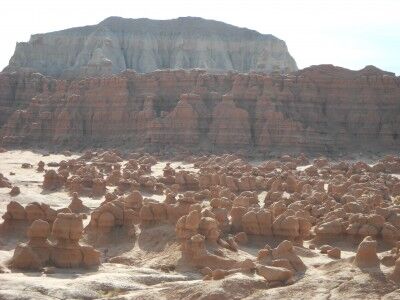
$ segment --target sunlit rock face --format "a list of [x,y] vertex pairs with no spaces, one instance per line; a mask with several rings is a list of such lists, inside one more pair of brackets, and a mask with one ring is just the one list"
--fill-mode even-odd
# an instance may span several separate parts
[[18,43],[14,54],[6,70],[11,71],[23,69],[29,69],[47,75],[58,77],[94,76],[115,74],[130,68],[141,73],[151,72],[160,69],[185,69],[200,68],[209,70],[222,71],[233,70],[243,72],[253,71],[264,72],[278,71],[288,72],[297,70],[296,63],[289,53],[285,42],[269,34],[265,35],[249,29],[237,27],[220,22],[192,17],[186,17],[169,20],[127,19],[116,17],[110,17],[96,25],[68,29],[49,33],[32,35],[29,42]]
[[371,66],[357,72],[329,65],[321,65],[304,69],[287,75],[245,74],[231,72],[216,74],[201,70],[165,70],[144,74],[128,71],[106,77],[69,80],[55,79],[35,73],[0,73],[0,135],[2,145],[54,145],[112,147],[116,146],[149,147],[153,149],[190,149],[194,151],[211,151],[240,150],[265,152],[270,150],[285,151],[302,151],[328,153],[338,153],[342,151],[391,151],[399,148],[400,78]]

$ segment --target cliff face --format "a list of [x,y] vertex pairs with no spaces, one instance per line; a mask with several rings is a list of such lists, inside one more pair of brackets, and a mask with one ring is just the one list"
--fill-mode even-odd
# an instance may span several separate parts
[[49,89],[52,90],[52,83],[55,80],[51,80],[39,74],[18,72],[19,73],[0,73],[0,127],[4,124],[15,110],[26,108],[30,103],[33,97]]
[[[328,65],[321,65],[308,68],[286,76],[274,76],[231,73],[220,75],[197,70],[187,71],[160,71],[142,75],[129,71],[110,77],[68,81],[47,78],[38,74],[0,74],[0,101],[2,109],[0,121],[2,145],[39,145],[58,144],[72,146],[96,146],[105,147],[125,145],[130,147],[181,148],[200,150],[236,150],[240,149],[266,151],[272,150],[336,152],[344,150],[396,150],[400,145],[400,78],[371,67],[358,71],[352,71]],[[23,106],[14,105],[19,101]]]
[[29,42],[18,43],[8,66],[4,71],[11,71],[27,69],[49,76],[69,78],[115,74],[130,68],[141,73],[151,72],[160,69],[189,69],[198,68],[222,71],[233,70],[241,72],[256,71],[262,72],[279,71],[288,72],[297,70],[296,63],[289,53],[285,42],[271,35],[264,35],[252,30],[237,27],[220,22],[190,17],[168,20],[126,19],[115,17],[111,17],[96,25],[74,28],[43,34],[37,34],[32,36]]

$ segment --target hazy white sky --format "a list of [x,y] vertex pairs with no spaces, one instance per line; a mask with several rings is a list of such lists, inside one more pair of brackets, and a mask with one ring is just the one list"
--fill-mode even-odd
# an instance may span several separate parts
[[0,69],[6,66],[14,50],[16,41],[28,41],[31,34],[58,30],[97,23],[109,16],[119,16],[133,18],[169,19],[184,16],[195,16],[222,21],[236,26],[245,27],[264,33],[270,33],[286,41],[290,52],[300,68],[316,64],[329,63],[353,69],[360,69],[367,65],[372,64],[382,69],[400,74],[400,0],[258,0],[194,0],[26,0],[0,0],[0,35],[2,40],[0,50]]

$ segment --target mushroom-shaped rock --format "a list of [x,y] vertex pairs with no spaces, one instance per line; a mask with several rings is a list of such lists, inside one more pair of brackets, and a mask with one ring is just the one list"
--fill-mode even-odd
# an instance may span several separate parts
[[176,224],[176,233],[178,238],[183,239],[188,239],[192,237],[194,235],[198,233],[198,231],[201,219],[201,215],[199,211],[200,210],[194,209],[187,215],[185,215],[179,218]]
[[27,219],[29,222],[33,222],[34,220],[41,219],[46,219],[46,214],[44,210],[42,208],[40,204],[36,202],[31,202],[33,203],[29,203],[25,208]]
[[98,266],[100,263],[100,253],[92,247],[79,245],[79,239],[81,238],[83,231],[83,224],[81,215],[70,213],[59,213],[53,224],[52,233],[53,237],[56,239],[56,243],[53,247],[51,254],[51,260],[54,265],[58,267],[64,268],[91,267]]
[[10,262],[10,267],[12,268],[30,270],[37,270],[42,268],[48,263],[50,258],[51,246],[48,241],[47,238],[50,232],[50,225],[46,221],[40,220],[35,220],[28,229],[28,233],[29,241],[27,244],[19,244],[16,248],[13,256]]
[[83,227],[82,218],[80,215],[71,213],[59,213],[56,219],[53,224],[52,231],[52,236],[57,239],[64,240],[72,240],[76,241],[80,239],[83,233]]
[[45,168],[44,170],[45,164],[43,161],[39,161],[37,169],[37,172],[44,172]]
[[40,219],[36,220],[32,223],[27,232],[28,237],[31,238],[46,238],[49,236],[50,232],[50,227],[49,223]]
[[15,201],[11,201],[7,206],[7,211],[5,216],[3,216],[4,219],[4,217],[16,220],[25,220],[26,218],[26,213],[24,207],[19,203]]

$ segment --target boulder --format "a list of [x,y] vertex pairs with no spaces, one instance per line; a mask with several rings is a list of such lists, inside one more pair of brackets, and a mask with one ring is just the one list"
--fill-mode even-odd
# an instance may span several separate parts
[[355,258],[353,263],[357,266],[361,268],[364,268],[375,267],[379,265],[379,259],[377,255],[377,241],[372,238],[371,236],[368,236],[363,239],[363,241],[359,244]]
[[288,280],[293,277],[293,272],[285,268],[280,267],[266,266],[258,266],[257,268],[257,272],[259,275],[264,277],[268,282],[279,281],[284,282]]

